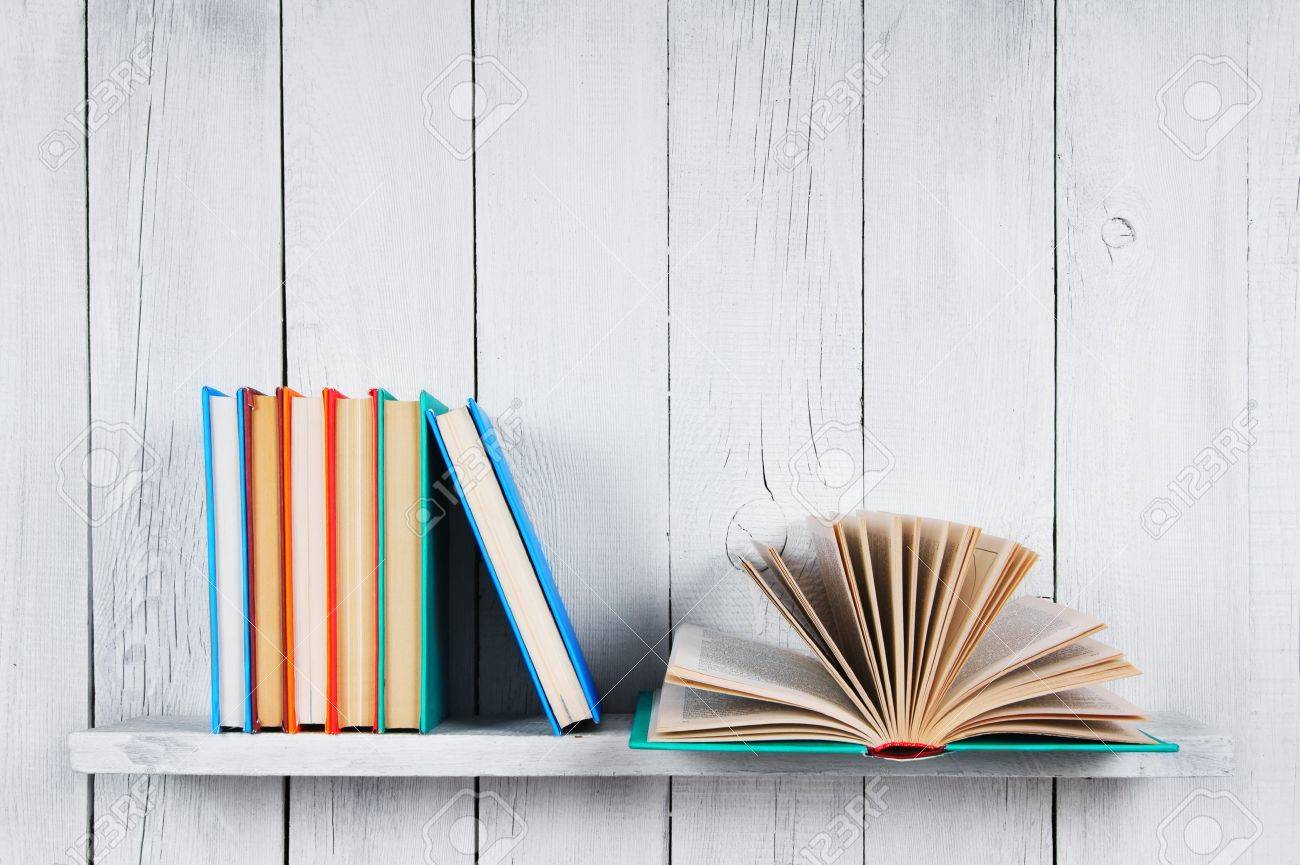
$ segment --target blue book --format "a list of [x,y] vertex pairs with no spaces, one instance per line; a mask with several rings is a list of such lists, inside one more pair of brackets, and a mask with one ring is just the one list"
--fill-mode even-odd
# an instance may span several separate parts
[[247,509],[244,432],[243,391],[233,397],[206,386],[201,391],[206,505],[206,522],[211,651],[211,728],[214,733],[226,729],[252,730],[251,667],[249,648],[246,516]]
[[[598,708],[591,677],[547,567],[543,578],[518,517],[523,511],[511,478],[511,493],[507,494],[497,468],[505,463],[499,447],[485,448],[472,413],[478,408],[471,403],[469,409],[459,409],[437,416],[431,411],[425,412],[428,424],[446,465],[457,495],[464,506],[471,530],[483,556],[490,577],[502,603],[508,622],[548,720],[555,734],[562,735],[561,724],[543,686],[521,630],[520,622],[506,595],[500,572],[503,562],[494,561],[482,524],[486,514],[475,512],[475,499],[481,507],[496,507],[500,513],[492,515],[512,522],[518,534],[518,550],[522,548],[551,614],[548,623],[534,622],[532,630],[544,633],[548,627],[554,626],[567,653],[586,705],[587,716],[598,722]],[[451,424],[464,442],[473,439],[469,446],[451,447],[444,433],[443,423]],[[475,452],[479,446],[488,457],[488,464]],[[534,532],[532,540],[540,557],[540,546]],[[522,524],[532,528],[524,513]],[[494,501],[492,487],[501,493]]]
[[214,481],[212,419],[211,402],[214,397],[227,398],[225,394],[205,386],[201,393],[201,402],[205,472],[207,556],[209,588],[211,655],[210,659],[211,699],[210,726],[213,733],[220,733],[220,672],[219,655],[217,543],[216,537],[216,494]]
[[552,571],[513,478],[503,448],[489,417],[471,397],[467,404],[497,478],[534,567],[539,582],[585,694],[594,722],[600,723],[599,700],[593,680],[565,606],[554,581]]

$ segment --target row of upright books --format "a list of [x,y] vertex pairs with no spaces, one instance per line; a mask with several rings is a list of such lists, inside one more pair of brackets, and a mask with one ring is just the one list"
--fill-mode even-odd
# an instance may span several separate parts
[[[228,395],[206,386],[202,392],[212,657],[211,729],[222,730],[430,731],[447,715],[448,584],[454,576],[449,552],[458,525],[472,533],[554,732],[589,719],[599,722],[598,696],[544,553],[506,461],[505,448],[487,415],[471,398],[464,408],[450,409],[427,393],[406,402],[379,388],[355,399],[328,388],[313,397],[282,386],[273,395],[243,387]],[[459,504],[466,519],[453,518]]]

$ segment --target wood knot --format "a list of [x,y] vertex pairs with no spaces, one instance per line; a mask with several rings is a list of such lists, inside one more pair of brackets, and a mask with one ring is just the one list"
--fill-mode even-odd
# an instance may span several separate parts
[[736,510],[728,524],[726,532],[726,553],[733,567],[740,569],[743,559],[761,567],[763,561],[760,555],[760,548],[773,547],[780,551],[784,551],[787,539],[787,521],[781,508],[772,498],[764,496],[745,503]]
[[1101,231],[1101,237],[1106,246],[1112,249],[1117,249],[1130,245],[1135,239],[1135,231],[1130,221],[1123,217],[1116,216],[1106,221],[1103,225]]

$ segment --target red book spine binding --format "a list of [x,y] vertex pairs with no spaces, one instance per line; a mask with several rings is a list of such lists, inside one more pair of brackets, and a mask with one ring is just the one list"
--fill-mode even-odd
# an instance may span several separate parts
[[868,756],[892,760],[902,760],[919,759],[937,756],[945,751],[945,747],[922,743],[898,741],[892,741],[867,749]]
[[293,597],[292,500],[292,399],[303,396],[288,387],[279,387],[276,394],[279,410],[281,458],[281,493],[282,563],[284,609],[283,623],[284,629],[284,692],[285,696],[284,719],[286,732],[295,733],[300,730],[296,715],[296,681]]
[[[247,559],[246,564],[247,578],[248,616],[245,625],[252,633],[255,629],[256,616],[255,605],[255,566],[253,520],[253,491],[254,487],[252,417],[254,395],[262,395],[260,391],[245,387],[243,403],[240,407],[245,443],[244,483],[247,494],[245,531]],[[259,674],[256,662],[255,640],[249,640],[251,649],[248,661],[254,690],[246,696],[252,707],[252,732],[260,731],[260,719],[258,715],[256,694]]]
[[335,493],[336,481],[336,439],[335,430],[337,401],[342,395],[336,390],[327,388],[323,391],[324,403],[325,438],[326,527],[327,565],[326,597],[327,607],[327,696],[326,733],[337,734],[341,731],[337,706],[338,696],[337,663],[337,619],[336,615],[337,597],[337,561]]

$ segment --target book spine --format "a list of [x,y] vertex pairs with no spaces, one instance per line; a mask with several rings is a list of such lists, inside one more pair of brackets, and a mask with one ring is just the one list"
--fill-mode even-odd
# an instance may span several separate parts
[[889,760],[902,760],[923,759],[940,755],[947,750],[944,746],[913,742],[891,741],[877,746],[868,748],[866,752],[867,756]]
[[384,600],[386,592],[385,546],[381,516],[385,490],[382,465],[383,446],[382,439],[384,429],[383,416],[383,392],[377,388],[370,390],[373,434],[370,462],[375,494],[371,502],[372,509],[371,518],[375,539],[375,553],[373,564],[376,575],[374,595],[374,631],[376,642],[374,655],[372,701],[373,730],[380,733],[386,731],[384,675],[386,671],[385,644],[385,617]]
[[337,705],[338,699],[337,652],[337,541],[336,537],[337,523],[335,502],[336,488],[336,419],[337,401],[341,396],[337,390],[326,389],[324,393],[326,516],[326,550],[327,568],[326,591],[327,626],[327,686],[326,733],[339,734],[340,726]]
[[252,396],[253,391],[248,388],[240,388],[238,401],[239,421],[238,432],[239,456],[242,478],[240,502],[242,527],[242,548],[244,563],[244,578],[242,582],[242,597],[245,621],[242,629],[243,635],[245,680],[244,695],[244,732],[255,732],[257,728],[254,693],[255,670],[252,640],[253,606],[253,547],[250,494],[251,486],[251,468],[250,427]]
[[207,554],[209,585],[211,671],[211,713],[210,720],[211,732],[220,733],[220,705],[219,701],[220,685],[219,651],[218,604],[215,516],[215,491],[212,448],[212,426],[210,402],[213,396],[222,396],[218,391],[205,387],[202,391],[202,414],[205,473]]
[[299,729],[296,713],[296,682],[293,598],[292,497],[292,399],[301,395],[285,387],[277,388],[279,438],[281,457],[281,508],[283,604],[284,652],[284,720],[286,732],[296,733]]

